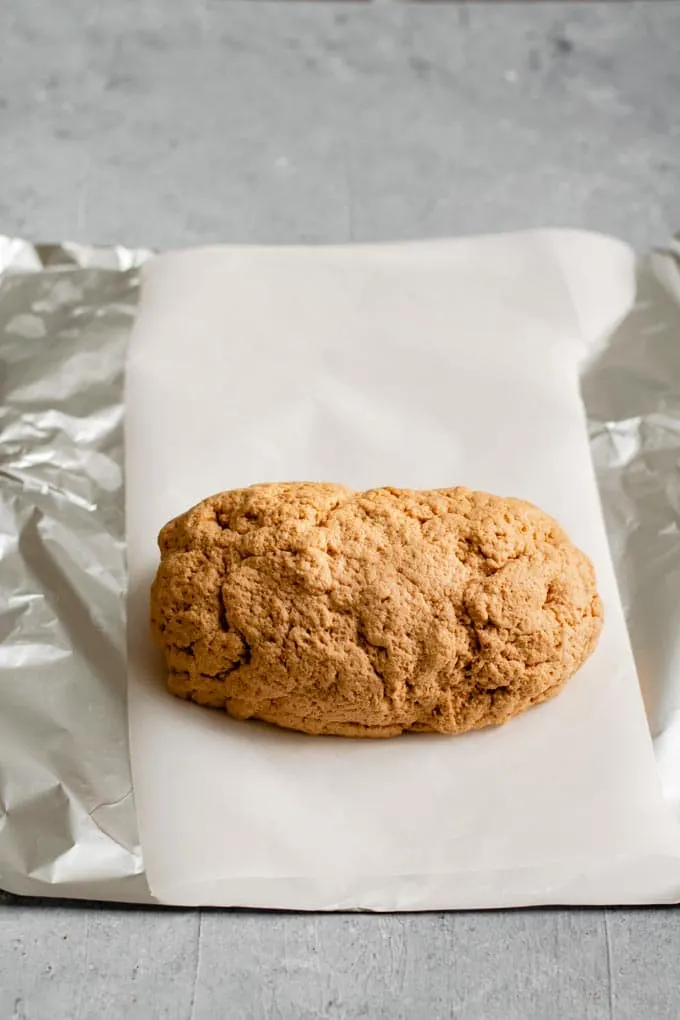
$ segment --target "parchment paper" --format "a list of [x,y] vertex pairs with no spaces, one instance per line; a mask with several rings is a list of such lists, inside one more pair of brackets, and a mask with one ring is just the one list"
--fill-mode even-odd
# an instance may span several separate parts
[[[594,353],[595,340],[627,312],[634,298],[632,253],[618,242],[574,232],[536,233],[408,245],[307,250],[211,249],[167,255],[150,263],[130,356],[127,389],[127,530],[131,589],[129,704],[135,796],[147,877],[153,893],[165,902],[327,909],[337,908],[414,909],[565,903],[673,901],[680,896],[680,845],[676,824],[663,804],[598,501],[578,385],[578,363]],[[385,483],[418,487],[460,484],[528,498],[554,514],[595,561],[608,620],[596,654],[560,697],[501,728],[454,739],[425,736],[378,742],[310,738],[232,719],[173,700],[162,688],[162,665],[150,647],[147,624],[148,587],[156,563],[155,536],[164,521],[211,492],[258,481],[289,478],[333,479],[361,488]]]

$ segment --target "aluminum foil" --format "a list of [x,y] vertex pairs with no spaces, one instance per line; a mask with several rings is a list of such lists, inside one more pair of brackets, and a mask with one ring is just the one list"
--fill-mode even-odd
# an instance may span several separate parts
[[[127,743],[123,465],[123,374],[127,342],[138,298],[139,270],[149,252],[66,244],[44,247],[0,236],[0,887],[16,893],[130,901],[149,901],[136,825]],[[610,540],[638,667],[664,792],[680,812],[680,246],[672,246],[640,262],[636,308],[586,367],[582,381],[593,452]]]
[[127,745],[123,459],[123,372],[128,337],[138,296],[138,268],[148,253],[117,248],[96,249],[74,244],[35,246],[22,240],[0,239],[0,887],[18,893],[110,899],[148,899],[136,827]]
[[636,307],[585,370],[582,380],[582,393],[588,416],[591,445],[612,552],[653,740],[664,795],[680,818],[680,245],[677,240],[667,248],[653,253],[638,264]]

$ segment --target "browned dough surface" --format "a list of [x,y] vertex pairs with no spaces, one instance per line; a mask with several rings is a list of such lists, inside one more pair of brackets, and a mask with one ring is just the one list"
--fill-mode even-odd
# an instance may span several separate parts
[[165,526],[159,537],[161,561],[151,594],[152,633],[166,656],[169,690],[181,697],[227,711],[238,719],[253,718],[313,734],[387,737],[407,731],[433,731],[452,734],[501,723],[556,694],[594,650],[603,620],[593,567],[552,518],[526,502],[458,488],[424,491],[385,488],[359,493],[332,483],[281,483],[225,492],[206,500]]

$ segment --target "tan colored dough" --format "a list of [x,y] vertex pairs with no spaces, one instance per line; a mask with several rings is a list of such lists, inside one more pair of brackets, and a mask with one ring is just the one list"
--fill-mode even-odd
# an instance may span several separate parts
[[254,486],[213,496],[165,526],[159,537],[161,561],[151,594],[152,631],[167,660],[169,690],[178,696],[227,711],[238,719],[254,718],[308,733],[385,738],[407,731],[433,731],[451,734],[505,722],[529,707],[556,695],[594,650],[603,620],[592,564],[550,517],[526,502],[458,488],[424,491],[384,488],[358,493],[334,484],[292,483]]

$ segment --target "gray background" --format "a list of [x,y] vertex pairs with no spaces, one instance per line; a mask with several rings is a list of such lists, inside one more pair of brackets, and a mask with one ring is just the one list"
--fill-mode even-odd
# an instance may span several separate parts
[[[680,226],[680,2],[433,6],[238,3],[215,0],[116,0],[0,0],[0,231],[43,241],[65,239],[162,247],[208,241],[337,241],[425,236],[541,225],[572,225],[612,232],[644,250]],[[87,1020],[169,1018],[173,1020],[314,1020],[357,1017],[486,1020],[651,1020],[680,1017],[680,912],[674,909],[533,911],[387,916],[165,911],[15,901],[0,900],[0,1020]]]

